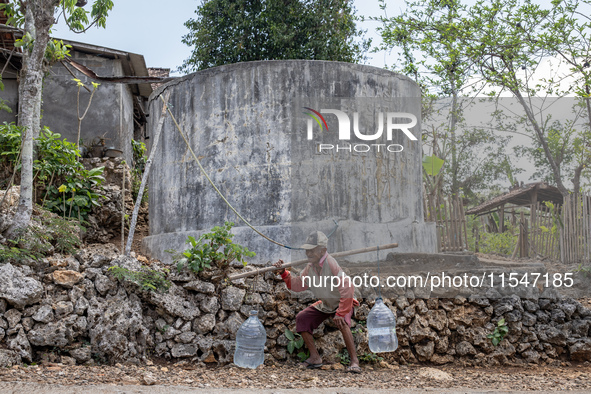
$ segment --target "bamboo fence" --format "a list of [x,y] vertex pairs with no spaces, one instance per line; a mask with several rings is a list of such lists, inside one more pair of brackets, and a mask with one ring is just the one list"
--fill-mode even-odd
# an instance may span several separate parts
[[[535,257],[568,263],[591,264],[591,196],[584,194],[572,194],[565,197],[562,205],[548,204],[539,202],[523,208],[530,208],[528,213],[521,210],[519,220],[519,235],[517,245],[512,257],[516,257],[518,250],[520,257]],[[482,215],[480,218],[482,227],[486,229],[486,220]],[[489,224],[489,231],[495,232],[499,230]],[[515,217],[514,209],[510,214]],[[442,236],[447,239],[446,235]]]
[[426,210],[426,220],[436,222],[437,226],[437,236],[438,248],[439,252],[459,251],[467,250],[468,243],[467,240],[467,225],[464,210],[460,197],[435,199],[428,196],[425,202]]

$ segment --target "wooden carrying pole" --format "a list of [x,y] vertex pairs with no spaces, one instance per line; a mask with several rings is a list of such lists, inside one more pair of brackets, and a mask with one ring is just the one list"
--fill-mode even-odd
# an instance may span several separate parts
[[[232,281],[242,278],[258,275],[266,272],[279,270],[282,268],[286,268],[303,264],[308,263],[308,259],[304,259],[282,264],[279,268],[272,266],[263,268],[256,270],[229,276],[229,279]],[[330,255],[335,258],[358,254],[371,252],[379,250],[383,250],[390,249],[398,247],[398,243],[393,243],[384,245],[352,250],[334,253]]]

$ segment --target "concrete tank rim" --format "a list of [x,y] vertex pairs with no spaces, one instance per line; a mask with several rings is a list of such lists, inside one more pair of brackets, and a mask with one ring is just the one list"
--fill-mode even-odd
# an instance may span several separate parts
[[210,74],[214,75],[231,72],[237,69],[248,68],[254,68],[265,65],[274,65],[294,63],[304,63],[318,65],[330,63],[331,64],[338,64],[346,66],[354,70],[364,70],[369,73],[378,74],[394,77],[404,80],[413,84],[420,90],[420,86],[413,80],[409,77],[403,74],[389,70],[369,65],[336,61],[297,59],[289,59],[285,60],[264,60],[241,62],[223,65],[197,71],[168,82],[160,86],[149,95],[148,102],[148,106],[161,95],[163,91],[170,87],[194,78],[197,76]]

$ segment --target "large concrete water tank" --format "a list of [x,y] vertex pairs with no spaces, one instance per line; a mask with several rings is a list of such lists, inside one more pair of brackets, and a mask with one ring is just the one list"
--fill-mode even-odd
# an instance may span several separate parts
[[[336,221],[340,224],[329,240],[329,251],[338,251],[396,242],[400,245],[394,252],[436,252],[435,225],[424,222],[421,167],[420,92],[418,85],[405,76],[375,67],[336,62],[292,60],[239,63],[197,72],[162,86],[149,99],[149,130],[154,132],[162,110],[161,95],[168,94],[172,111],[208,174],[234,207],[256,227],[269,237],[283,243],[296,246],[302,244],[307,233],[317,229],[330,234]],[[249,263],[261,264],[278,259],[302,258],[303,254],[291,255],[290,250],[275,245],[262,238],[240,221],[206,181],[171,119],[167,115],[150,176],[149,191],[150,235],[143,240],[144,253],[170,262],[166,249],[184,250],[187,235],[197,236],[228,220],[236,223],[234,240],[258,253]],[[374,260],[374,256],[358,255],[357,260]]]

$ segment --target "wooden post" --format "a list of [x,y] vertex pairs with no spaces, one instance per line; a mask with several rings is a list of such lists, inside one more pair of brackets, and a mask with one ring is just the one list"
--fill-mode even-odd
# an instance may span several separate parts
[[125,243],[125,231],[124,227],[125,221],[125,192],[126,168],[125,162],[122,162],[123,173],[122,178],[122,202],[121,223],[121,253],[125,252],[124,251]]
[[501,204],[499,215],[499,232],[502,233],[505,231],[504,219],[505,205],[504,203],[502,206]]
[[468,248],[467,229],[467,222],[464,210],[463,204],[460,203],[460,210],[463,225],[464,233],[464,238],[465,246],[466,250],[470,249]]
[[[532,204],[533,209],[530,210],[531,227],[529,233],[529,249],[530,253],[534,256],[537,254],[537,250],[536,245],[538,233],[539,221],[537,212],[538,206],[537,202],[534,204]],[[535,219],[535,227],[534,224],[534,217]]]
[[520,250],[520,257],[528,257],[527,242],[528,233],[527,228],[527,221],[525,218],[524,212],[521,212],[520,217],[520,234],[519,238]]
[[140,206],[143,195],[150,171],[151,166],[157,149],[164,120],[166,116],[167,102],[170,94],[167,92],[165,95],[161,115],[153,137],[153,144],[151,148],[149,156],[144,169],[144,172],[136,200],[132,216],[127,243],[125,250],[125,255],[129,256],[131,251],[132,244]]

